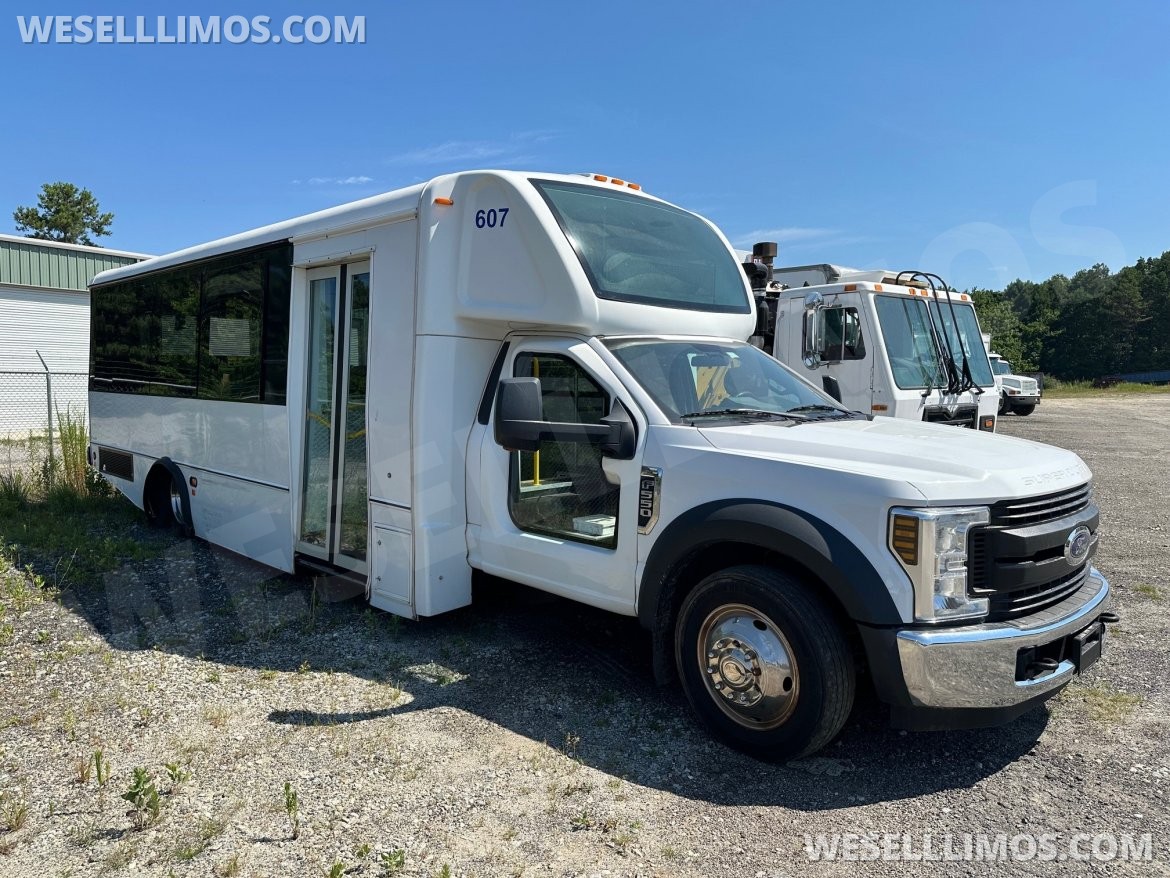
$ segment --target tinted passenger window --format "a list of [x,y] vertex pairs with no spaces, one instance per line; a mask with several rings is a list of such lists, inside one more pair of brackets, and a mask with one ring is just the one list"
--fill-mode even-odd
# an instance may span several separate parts
[[209,270],[204,279],[200,325],[200,357],[199,396],[204,398],[258,401],[260,389],[260,347],[263,294],[263,263],[250,261],[221,264]]
[[167,270],[94,288],[91,292],[91,386],[92,390],[183,396],[284,404],[286,395],[292,247],[286,243]]

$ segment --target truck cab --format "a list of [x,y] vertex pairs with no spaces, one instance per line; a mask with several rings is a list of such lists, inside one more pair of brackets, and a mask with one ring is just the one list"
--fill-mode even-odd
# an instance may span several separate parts
[[[995,382],[969,295],[952,291],[937,277],[921,272],[864,271],[827,264],[776,268],[749,261],[747,268],[757,267],[755,290],[762,320],[754,338],[775,357],[811,380],[848,407],[869,414],[993,431],[998,407]],[[758,251],[771,253],[763,258],[771,260],[776,245],[757,244]]]

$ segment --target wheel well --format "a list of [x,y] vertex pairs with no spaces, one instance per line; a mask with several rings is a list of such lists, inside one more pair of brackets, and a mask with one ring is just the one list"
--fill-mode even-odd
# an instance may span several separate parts
[[698,547],[676,561],[669,571],[660,593],[654,633],[655,645],[655,673],[660,683],[669,682],[674,676],[673,641],[678,612],[687,595],[708,576],[719,570],[742,565],[758,565],[774,567],[792,574],[811,586],[836,619],[849,642],[859,674],[859,686],[868,676],[865,652],[856,626],[832,590],[809,568],[790,556],[754,544],[729,541],[722,541]]
[[172,475],[161,463],[155,463],[151,468],[144,483],[143,496],[143,508],[149,514],[157,514],[161,511],[169,508],[169,486],[172,480]]

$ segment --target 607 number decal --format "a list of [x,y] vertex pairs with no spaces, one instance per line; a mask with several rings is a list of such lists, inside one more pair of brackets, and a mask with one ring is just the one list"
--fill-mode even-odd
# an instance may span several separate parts
[[475,217],[475,224],[478,229],[489,228],[503,227],[510,208],[503,208],[481,209],[476,212]]

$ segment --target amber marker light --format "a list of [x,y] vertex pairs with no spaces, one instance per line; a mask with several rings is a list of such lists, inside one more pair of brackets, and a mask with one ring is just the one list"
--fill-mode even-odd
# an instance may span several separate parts
[[915,566],[918,562],[919,528],[919,519],[913,516],[895,515],[893,519],[891,538],[891,546],[900,559],[908,566]]
[[443,197],[436,197],[433,204],[447,206],[451,206],[455,203],[451,198]]

